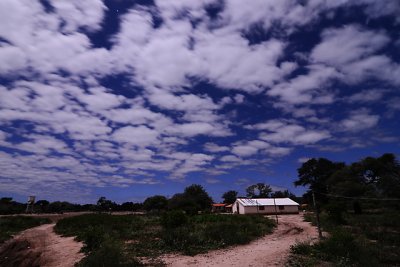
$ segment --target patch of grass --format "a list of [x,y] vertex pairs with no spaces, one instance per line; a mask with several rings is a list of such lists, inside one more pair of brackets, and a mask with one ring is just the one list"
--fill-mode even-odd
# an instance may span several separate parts
[[275,225],[274,221],[261,216],[235,215],[209,215],[192,216],[188,223],[177,228],[164,230],[163,239],[167,246],[188,255],[193,255],[215,249],[237,244],[244,244],[271,232]]
[[[400,215],[397,210],[383,211],[380,212],[367,213],[359,215],[348,213],[343,216],[343,221],[334,223],[329,216],[321,216],[321,222],[323,229],[329,232],[329,236],[317,244],[299,243],[292,247],[287,266],[315,266],[322,262],[330,262],[337,266],[399,266],[400,262]],[[305,220],[310,221],[316,221],[312,214],[305,215]]]
[[[144,257],[157,264],[157,257],[163,254],[171,252],[180,252],[188,255],[192,255],[214,249],[225,247],[230,245],[247,243],[272,231],[275,225],[273,221],[262,216],[224,215],[207,214],[190,216],[178,211],[166,213],[161,217],[145,215],[125,215],[117,216],[105,214],[87,214],[60,220],[54,229],[57,233],[68,236],[76,236],[77,240],[84,242],[83,250],[87,255],[79,266],[137,266],[141,265],[139,258]],[[105,261],[104,255],[114,259],[111,265],[98,265],[99,262]]]
[[21,231],[34,227],[51,222],[49,219],[45,218],[39,218],[27,216],[6,216],[4,217],[0,217],[0,244],[11,238],[14,235]]

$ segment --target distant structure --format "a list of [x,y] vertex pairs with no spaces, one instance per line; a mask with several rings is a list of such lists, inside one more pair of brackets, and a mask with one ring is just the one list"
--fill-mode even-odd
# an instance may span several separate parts
[[295,214],[299,213],[299,204],[289,198],[262,198],[258,199],[244,198],[238,198],[235,202],[232,207],[233,213],[242,214]]
[[35,201],[35,196],[29,196],[27,203],[26,212],[27,213],[33,213],[33,209]]

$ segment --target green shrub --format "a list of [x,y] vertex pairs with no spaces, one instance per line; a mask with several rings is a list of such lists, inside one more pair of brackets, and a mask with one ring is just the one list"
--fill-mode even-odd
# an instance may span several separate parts
[[125,267],[144,266],[138,260],[134,259],[129,260],[123,253],[123,248],[118,242],[114,241],[107,241],[102,243],[98,248],[86,256],[82,261],[77,264],[78,267]]
[[233,215],[222,215],[207,214],[190,217],[188,223],[175,228],[165,228],[163,232],[163,240],[165,244],[175,250],[184,252],[185,254],[192,255],[214,249],[236,244],[244,244],[264,235],[271,232],[273,227],[275,226],[274,222],[261,216]]
[[161,217],[161,224],[164,228],[169,229],[179,227],[184,225],[188,222],[188,218],[186,214],[182,211],[178,210],[174,210],[166,213]]
[[[63,219],[57,223],[55,229],[57,233],[69,236],[74,236],[85,244],[83,251],[87,254],[80,266],[105,266],[103,265],[95,265],[103,261],[111,266],[135,266],[139,264],[137,257],[145,257],[155,263],[158,256],[167,252],[182,252],[188,256],[231,245],[247,243],[272,231],[275,225],[272,220],[259,216],[235,215],[221,215],[209,214],[189,216],[180,211],[173,211],[164,214],[162,217],[156,216],[121,215],[121,216],[102,214],[89,214]],[[121,260],[110,262],[106,261],[103,254]],[[122,265],[124,264],[137,264],[135,265]]]
[[328,216],[328,220],[335,224],[344,224],[345,222],[343,215],[344,211],[344,207],[345,205],[341,203],[337,203],[336,202],[328,204],[326,207],[325,207],[327,211]]
[[300,242],[293,245],[290,248],[290,252],[294,254],[301,255],[309,255],[311,254],[313,250],[313,246],[308,242]]

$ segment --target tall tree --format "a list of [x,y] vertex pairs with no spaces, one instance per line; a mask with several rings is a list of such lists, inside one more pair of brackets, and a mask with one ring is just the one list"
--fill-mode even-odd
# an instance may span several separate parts
[[302,164],[302,165],[298,170],[298,180],[294,181],[295,186],[308,186],[312,190],[318,193],[327,193],[327,181],[331,176],[333,174],[337,171],[345,167],[345,163],[336,163],[324,158],[317,159],[313,158]]
[[271,187],[270,186],[263,183],[258,183],[250,186],[246,189],[247,197],[252,198],[267,198],[272,191]]
[[[295,186],[308,186],[312,193],[312,197],[315,207],[316,211],[316,215],[319,237],[322,238],[322,231],[321,231],[319,215],[320,211],[319,202],[327,202],[328,198],[323,195],[329,191],[326,185],[327,180],[337,171],[345,167],[345,163],[336,163],[324,158],[317,159],[313,158],[302,164],[302,165],[298,170],[298,180],[294,182]],[[315,193],[319,193],[316,198]]]
[[223,203],[228,204],[233,204],[236,200],[238,193],[237,191],[231,190],[226,192],[222,195],[222,197],[224,200],[223,199]]

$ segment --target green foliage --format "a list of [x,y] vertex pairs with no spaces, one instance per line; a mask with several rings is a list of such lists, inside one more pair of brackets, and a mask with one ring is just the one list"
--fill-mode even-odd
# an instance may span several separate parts
[[[166,212],[162,217],[146,215],[122,215],[96,214],[88,214],[62,219],[55,225],[55,231],[61,235],[74,236],[85,244],[84,249],[86,256],[79,266],[139,266],[138,257],[144,257],[156,261],[158,256],[167,252],[182,252],[190,255],[236,244],[243,244],[271,232],[274,226],[274,222],[261,216],[229,215],[218,215],[210,214],[196,215],[190,217],[181,211]],[[111,263],[108,258],[116,258]],[[106,265],[101,265],[102,261]]]
[[13,201],[11,197],[2,197],[4,198],[0,198],[0,214],[5,215],[20,213],[22,213],[24,212],[26,208],[26,204],[19,203],[15,201]]
[[77,267],[107,267],[111,266],[116,267],[129,267],[144,266],[136,258],[130,259],[124,255],[122,245],[118,242],[111,240],[107,240],[102,242],[100,247],[90,253],[89,256],[85,257],[82,261],[77,264]]
[[236,244],[244,244],[264,235],[271,232],[275,225],[274,222],[261,216],[256,216],[240,215],[236,216],[226,215],[200,215],[191,217],[188,223],[173,229],[166,228],[163,234],[163,238],[166,244],[175,250],[183,252],[188,255],[192,255],[214,249]]
[[330,221],[336,224],[344,224],[345,222],[343,215],[345,208],[345,204],[338,202],[332,202],[327,205],[326,205],[325,209],[327,210],[328,218]]
[[[312,246],[312,252],[308,251],[309,255],[301,255],[301,257],[293,257],[295,250],[289,260],[295,265],[300,262],[307,261],[307,257],[312,259],[333,262],[338,266],[398,266],[400,262],[400,205],[398,201],[383,201],[383,198],[400,198],[400,165],[396,158],[393,154],[385,154],[380,157],[367,157],[359,161],[347,166],[324,159],[312,159],[305,163],[298,170],[299,179],[294,184],[308,186],[316,192],[317,202],[322,209],[320,214],[322,229],[329,232],[329,237],[321,243]],[[304,218],[315,223],[315,218],[310,214]],[[310,204],[310,191],[304,195]],[[354,212],[347,212],[350,207]]]
[[223,199],[223,203],[228,204],[233,204],[236,200],[238,193],[237,191],[231,190],[226,192],[222,195],[222,197],[224,200]]
[[0,217],[0,244],[7,240],[17,233],[26,229],[38,226],[43,224],[50,223],[50,220],[45,218],[41,218],[26,216],[8,216],[6,217]]
[[168,206],[168,201],[166,197],[164,196],[159,195],[155,195],[146,199],[143,204],[145,210],[150,211],[154,210],[155,211],[159,211],[166,210]]
[[295,195],[289,191],[287,190],[283,191],[275,191],[272,193],[271,194],[271,198],[291,198],[293,200],[297,200],[297,199],[296,195]]
[[201,185],[194,184],[190,186],[185,188],[184,192],[179,194],[175,194],[169,201],[168,205],[170,209],[181,210],[185,211],[188,214],[196,214],[200,211],[210,211],[212,203],[212,199],[204,189]]
[[[153,216],[125,215],[93,214],[87,214],[68,218],[58,221],[55,227],[55,231],[60,234],[67,236],[75,236],[80,241],[84,242],[83,250],[87,255],[82,262],[80,266],[139,266],[138,260],[130,255],[125,249],[125,242],[132,240],[139,241],[133,245],[140,246],[152,240],[152,236],[149,232],[155,224],[158,224],[158,218]],[[104,265],[101,264],[103,261]]]
[[258,183],[248,187],[246,190],[247,197],[252,198],[268,198],[272,190],[270,186],[263,183]]
[[[321,242],[313,245],[305,243],[299,243],[292,247],[290,256],[288,262],[288,266],[316,266],[318,262],[331,262],[338,266],[398,266],[400,259],[400,222],[400,214],[394,210],[389,209],[359,215],[353,214],[344,214],[343,217],[345,225],[339,224],[332,220],[328,213],[322,213],[321,220],[323,228],[329,232],[328,237]],[[305,220],[315,222],[315,218],[312,213],[305,214]],[[309,265],[306,263],[314,263]]]
[[186,214],[182,211],[178,210],[174,210],[164,214],[163,215],[161,219],[161,225],[166,229],[170,229],[179,227],[184,225],[188,222],[188,218]]

